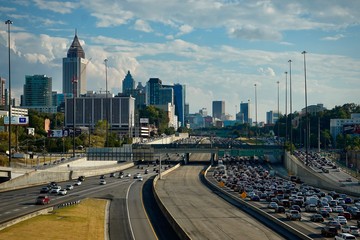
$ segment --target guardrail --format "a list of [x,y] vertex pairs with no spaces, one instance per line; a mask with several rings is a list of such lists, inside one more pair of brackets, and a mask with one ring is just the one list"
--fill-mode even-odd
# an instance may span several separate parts
[[[179,224],[172,215],[167,209],[161,200],[158,196],[157,192],[155,187],[158,180],[159,180],[159,176],[156,176],[153,181],[153,185],[152,188],[155,199],[155,200],[161,211],[174,230],[177,234],[180,239],[189,240],[191,239],[188,235],[181,227]],[[162,177],[163,176],[171,172],[181,166],[178,164],[173,167],[161,173]]]
[[223,194],[239,203],[245,207],[248,208],[264,217],[270,221],[284,229],[300,239],[303,239],[309,240],[313,239],[311,238],[292,227],[278,219],[271,215],[258,208],[253,206],[245,201],[236,197],[220,188],[207,179],[206,175],[211,166],[209,166],[204,172],[203,176],[205,181],[209,184],[214,188],[221,192]]
[[81,200],[76,200],[78,201],[73,201],[60,204],[56,207],[59,209],[60,208],[67,207],[75,205],[80,204]]

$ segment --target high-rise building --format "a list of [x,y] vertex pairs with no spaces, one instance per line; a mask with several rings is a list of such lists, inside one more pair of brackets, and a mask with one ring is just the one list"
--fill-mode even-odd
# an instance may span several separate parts
[[249,99],[247,103],[245,103],[241,102],[240,105],[240,112],[243,116],[242,119],[243,117],[243,122],[246,123],[251,123],[250,118],[251,118],[250,111],[251,110],[250,107],[250,101]]
[[225,115],[225,101],[213,101],[212,106],[213,117],[221,120]]
[[146,105],[159,105],[160,91],[160,90],[162,87],[162,81],[158,78],[150,78],[148,82],[146,84]]
[[122,92],[125,94],[132,94],[132,93],[135,88],[135,81],[130,73],[130,71],[128,71],[127,74],[124,79],[122,85]]
[[26,77],[25,75],[25,83],[23,89],[23,94],[21,106],[30,107],[48,107],[52,106],[52,78],[45,75],[35,75],[31,76],[27,75]]
[[0,106],[5,106],[6,101],[5,100],[5,86],[6,82],[5,79],[0,77]]
[[174,99],[175,109],[175,113],[178,117],[178,122],[179,120],[180,124],[179,126],[185,126],[185,109],[186,91],[186,86],[184,85],[178,84],[174,84],[173,88],[174,90]]
[[63,94],[73,94],[78,97],[82,94],[86,94],[86,67],[87,61],[85,58],[85,53],[82,47],[76,33],[73,41],[67,53],[67,57],[63,59]]
[[266,113],[266,123],[269,124],[275,124],[278,120],[280,116],[280,114],[276,111],[270,111]]

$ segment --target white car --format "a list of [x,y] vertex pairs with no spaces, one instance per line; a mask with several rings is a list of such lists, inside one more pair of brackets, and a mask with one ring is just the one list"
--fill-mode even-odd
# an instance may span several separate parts
[[358,227],[356,226],[350,226],[350,228],[349,233],[355,236],[360,236],[360,232]]
[[127,177],[131,177],[131,173],[128,173],[124,176]]
[[341,225],[347,225],[347,219],[343,216],[337,216],[335,219],[335,221],[339,222]]
[[67,190],[65,189],[60,189],[58,193],[56,194],[60,195],[64,195],[63,196],[67,194]]
[[101,179],[100,181],[100,185],[105,185],[106,184],[106,180],[105,179]]
[[82,184],[82,182],[81,181],[77,181],[73,184],[76,186],[78,186]]
[[343,207],[341,206],[336,206],[333,208],[333,212],[338,213],[343,213],[344,211]]
[[279,205],[275,202],[270,202],[268,206],[268,208],[272,209],[276,209],[278,206]]
[[55,186],[48,192],[50,193],[54,193],[58,194],[59,190],[60,192],[61,186]]
[[335,240],[356,240],[356,237],[355,236],[348,233],[341,233],[335,236]]
[[69,185],[66,185],[66,190],[71,190],[75,187],[71,184],[67,184]]

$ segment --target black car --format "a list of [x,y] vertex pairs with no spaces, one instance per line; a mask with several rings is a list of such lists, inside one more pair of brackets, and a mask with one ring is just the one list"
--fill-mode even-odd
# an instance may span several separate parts
[[330,226],[326,226],[321,229],[321,234],[326,237],[333,237],[337,235],[338,231],[336,227]]
[[319,211],[317,212],[325,218],[330,217],[330,216],[329,212],[324,209],[322,209]]
[[275,211],[275,213],[285,213],[285,207],[281,206],[279,206],[274,209]]
[[85,181],[85,176],[79,176],[78,179],[78,181],[82,181],[81,182]]
[[101,175],[100,178],[101,179],[105,179],[105,175]]
[[322,215],[320,214],[315,214],[311,216],[310,219],[312,222],[324,222],[324,219]]
[[360,227],[360,220],[357,220],[357,226]]

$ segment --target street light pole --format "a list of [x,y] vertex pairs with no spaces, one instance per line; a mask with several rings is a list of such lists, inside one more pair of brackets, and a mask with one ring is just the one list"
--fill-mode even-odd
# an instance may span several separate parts
[[289,64],[289,75],[290,87],[289,91],[290,89],[290,153],[292,154],[293,135],[292,126],[292,85],[291,70],[291,66],[292,60],[288,60]]
[[106,95],[105,97],[106,99],[106,104],[104,105],[106,108],[106,136],[105,147],[109,146],[108,145],[108,107],[110,107],[110,104],[108,104],[108,91],[107,70],[107,65],[108,59],[106,59],[104,60],[105,68],[105,72],[106,88],[106,93],[105,91]]
[[307,52],[305,51],[302,52],[302,53],[304,57],[304,70],[305,88],[305,110],[306,128],[306,160],[306,164],[308,164],[308,159],[309,141],[309,124],[308,117],[307,100],[307,86],[306,69],[306,58],[305,56]]
[[9,166],[11,166],[12,157],[11,142],[11,126],[12,114],[12,110],[11,87],[11,70],[10,53],[11,49],[10,48],[10,25],[14,23],[10,20],[8,20],[4,22],[6,23],[4,24],[8,25],[8,66],[9,90],[9,97],[8,101],[9,109],[8,108],[9,114],[9,127],[8,125],[9,137],[8,143],[9,149]]
[[287,98],[287,88],[288,90],[287,83],[287,76],[288,72],[285,72],[286,79],[285,94],[285,143],[287,143],[288,137],[288,123],[287,125],[288,120],[287,103],[288,96]]
[[255,115],[256,127],[255,125],[256,129],[255,127],[256,131],[256,144],[257,146],[258,131],[257,127],[258,127],[257,111],[257,84],[254,84],[255,90]]
[[277,108],[278,116],[277,120],[278,130],[278,142],[280,145],[280,123],[279,121],[280,117],[279,102],[280,104],[279,95],[279,83],[281,82],[277,81]]

